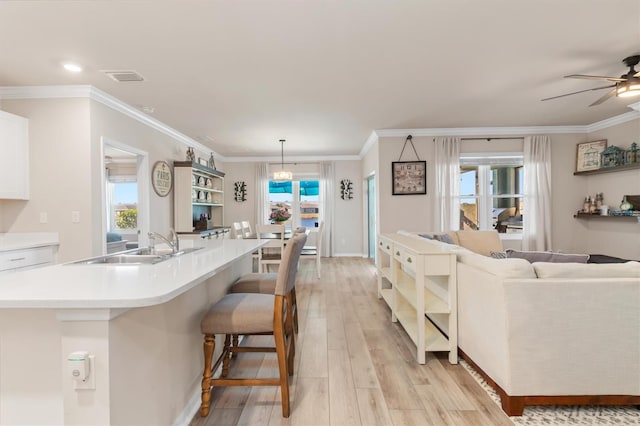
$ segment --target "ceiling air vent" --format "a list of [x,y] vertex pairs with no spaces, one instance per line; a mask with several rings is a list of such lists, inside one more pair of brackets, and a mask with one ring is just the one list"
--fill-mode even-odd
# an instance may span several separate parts
[[109,77],[114,80],[118,82],[138,82],[145,81],[144,77],[135,71],[131,70],[121,70],[117,71],[109,70],[105,70],[104,73]]

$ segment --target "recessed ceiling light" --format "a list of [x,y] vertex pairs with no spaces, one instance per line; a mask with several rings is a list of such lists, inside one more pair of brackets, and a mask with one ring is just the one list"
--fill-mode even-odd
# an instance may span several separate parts
[[154,113],[155,109],[154,107],[150,106],[142,106],[141,109],[144,113],[149,114],[150,114]]
[[63,66],[66,70],[71,72],[78,73],[82,71],[83,70],[81,66],[77,64],[71,63],[65,63]]

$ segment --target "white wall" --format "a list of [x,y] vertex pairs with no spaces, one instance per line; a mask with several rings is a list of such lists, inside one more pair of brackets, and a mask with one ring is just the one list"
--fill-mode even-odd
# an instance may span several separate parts
[[[363,228],[362,224],[366,219],[366,213],[363,209],[362,201],[364,196],[360,183],[361,182],[360,173],[361,166],[359,161],[335,161],[334,206],[334,215],[333,234],[334,254],[342,256],[363,256],[362,238]],[[347,178],[353,182],[353,198],[349,200],[343,200],[340,196],[340,181]]]
[[[0,232],[58,232],[60,237],[58,260],[62,262],[102,254],[102,212],[101,141],[102,137],[148,152],[150,167],[155,161],[164,160],[170,164],[175,160],[185,160],[186,145],[163,133],[139,122],[100,103],[86,98],[3,100],[2,109],[29,118],[31,199],[27,201],[0,200]],[[150,186],[147,191],[150,202],[150,230],[166,234],[173,225],[173,191],[166,197],[159,197]],[[71,223],[71,211],[80,212],[80,223]],[[39,220],[41,212],[47,213],[49,223],[41,224]],[[208,158],[210,153],[196,152],[196,156]]]
[[[341,200],[339,191],[341,179],[350,179],[355,183],[360,182],[360,161],[335,161],[335,176],[333,201],[335,210],[333,231],[334,241],[334,256],[361,256],[363,252],[361,247],[362,235],[361,225],[364,215],[360,201],[362,196],[357,185],[354,199],[349,201]],[[227,225],[248,219],[254,227],[257,220],[256,213],[256,201],[255,162],[227,162],[225,168],[225,221]],[[247,186],[247,202],[236,202],[233,197],[233,185],[235,181],[244,181]],[[306,171],[318,169],[315,164],[302,164],[295,166],[287,164],[287,168],[294,171],[294,178],[297,173],[302,175]],[[330,240],[325,236],[324,245]]]
[[[406,137],[391,137],[389,138],[380,138],[378,142],[378,177],[377,181],[379,210],[378,221],[381,233],[395,232],[401,229],[414,232],[429,230],[433,228],[434,165],[433,166],[434,146],[432,137],[413,137],[413,143],[420,159],[427,161],[427,195],[392,195],[392,179],[391,174],[392,162],[398,161]],[[402,161],[412,161],[417,160],[411,148],[407,147],[404,152]]]
[[[92,190],[92,172],[89,117],[90,117],[90,105],[88,99],[49,99],[45,100],[5,100],[2,104],[3,110],[29,118],[30,201],[0,200],[0,209],[2,213],[2,231],[7,232],[58,232],[60,239],[59,260],[64,261],[91,255],[91,236],[95,223],[92,207],[95,200]],[[71,211],[80,211],[80,223],[71,223]],[[40,213],[46,213],[49,221],[45,224],[40,224]]]
[[[591,220],[578,220],[578,232],[585,235],[587,252],[590,253],[611,255],[631,259],[640,260],[640,222],[626,220],[622,221],[613,219],[599,220],[589,219]],[[580,190],[576,195],[576,201],[574,205],[574,211],[579,209],[582,201],[586,195],[593,195],[598,192],[603,192],[605,204],[609,204],[611,209],[619,209],[623,195],[640,195],[640,169],[631,170],[601,174],[575,177],[579,182]],[[585,140],[594,140],[607,139],[609,147],[613,145],[628,150],[632,142],[640,143],[640,119],[638,119],[596,132],[590,133]],[[640,206],[635,206],[636,211]]]
[[[589,134],[551,134],[552,148],[552,246],[554,251],[579,253],[606,254],[625,258],[640,259],[640,225],[634,222],[579,220],[572,217],[579,210],[586,195],[604,192],[605,202],[618,207],[624,194],[640,194],[640,170],[636,170],[589,176],[574,176],[576,148],[576,143],[604,138],[609,139],[609,144],[628,148],[632,141],[640,141],[640,120],[635,120]],[[427,160],[427,195],[391,196],[391,163],[398,160],[405,137],[380,138],[378,145],[378,174],[379,232],[394,232],[398,230],[419,231],[429,230],[433,228],[434,156],[433,137],[413,137],[413,142],[421,160]],[[486,152],[517,151],[522,149],[522,140],[495,140],[489,141],[463,141],[461,152]],[[415,155],[407,157],[407,148],[402,160],[415,160]],[[363,178],[368,171],[363,162]],[[488,135],[477,135],[482,138]]]

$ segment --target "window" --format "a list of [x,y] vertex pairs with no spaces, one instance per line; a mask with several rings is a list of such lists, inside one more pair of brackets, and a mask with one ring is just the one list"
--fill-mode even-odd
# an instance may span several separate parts
[[300,225],[309,228],[317,227],[319,219],[319,180],[301,180],[299,181],[289,181],[283,182],[273,181],[269,181],[269,198],[270,210],[273,211],[280,209],[285,209],[291,214],[291,218],[283,224],[289,228],[295,227]]
[[136,176],[131,177],[110,177],[107,186],[107,202],[109,218],[109,231],[113,232],[126,231],[128,230],[133,231],[137,229],[137,187]]
[[522,219],[524,211],[523,183],[524,179],[523,154],[495,154],[479,155],[463,154],[460,159],[460,229],[467,230],[484,230],[495,229],[500,233],[522,233]]

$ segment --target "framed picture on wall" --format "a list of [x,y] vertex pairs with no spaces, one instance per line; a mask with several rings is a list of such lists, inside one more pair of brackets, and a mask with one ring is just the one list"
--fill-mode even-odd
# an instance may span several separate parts
[[601,154],[607,147],[607,139],[580,143],[577,144],[576,159],[576,172],[579,172],[599,169],[601,166]]
[[392,162],[392,195],[415,195],[426,194],[426,171],[427,173],[426,161],[399,161],[395,162]]

